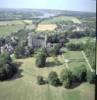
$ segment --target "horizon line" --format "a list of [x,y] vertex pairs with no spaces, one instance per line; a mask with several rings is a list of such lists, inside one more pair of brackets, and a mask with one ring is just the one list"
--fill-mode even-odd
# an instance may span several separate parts
[[87,11],[75,10],[68,10],[60,9],[56,9],[44,8],[10,8],[12,7],[4,8],[3,7],[1,8],[0,9],[24,9],[37,10],[53,10],[66,11],[70,11],[74,12],[72,11],[77,12],[81,12],[92,13],[96,13],[96,11]]

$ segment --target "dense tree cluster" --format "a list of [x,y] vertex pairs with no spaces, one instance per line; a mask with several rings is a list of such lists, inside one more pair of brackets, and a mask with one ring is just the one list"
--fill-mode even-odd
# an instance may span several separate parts
[[32,56],[32,55],[34,52],[33,48],[28,47],[25,42],[21,42],[23,43],[18,45],[17,46],[14,53],[16,58],[23,58]]
[[74,51],[83,50],[84,48],[84,44],[82,43],[69,43],[68,45],[67,43],[67,48],[70,50]]
[[86,32],[79,32],[75,31],[77,32],[72,32],[69,34],[68,35],[69,38],[79,38],[87,36],[85,33]]
[[9,55],[10,54],[4,53],[6,54],[0,54],[0,80],[2,81],[10,78],[17,72],[17,68],[15,64],[13,64],[13,63]]
[[48,36],[48,42],[53,43],[61,43],[59,44],[64,45],[64,43],[70,42],[69,41],[67,37],[67,34],[63,33],[60,34],[56,34]]

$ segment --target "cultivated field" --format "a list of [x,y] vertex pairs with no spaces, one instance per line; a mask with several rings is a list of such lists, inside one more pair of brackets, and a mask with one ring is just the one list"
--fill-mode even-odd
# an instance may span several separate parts
[[21,63],[20,70],[16,78],[16,75],[12,80],[8,80],[3,82],[0,82],[0,99],[3,100],[87,100],[94,100],[94,89],[95,91],[94,85],[91,85],[87,83],[84,83],[73,89],[66,89],[62,87],[57,87],[57,88],[52,86],[48,84],[44,85],[37,85],[36,81],[36,77],[39,75],[43,75],[46,79],[47,77],[49,72],[54,71],[56,71],[59,75],[61,71],[61,70],[65,68],[66,66],[65,62],[64,64],[64,59],[72,60],[71,61],[68,65],[69,68],[73,69],[73,66],[77,66],[84,63],[86,66],[87,64],[84,59],[82,53],[79,51],[67,51],[69,52],[65,53],[64,54],[57,57],[60,63],[58,64],[56,64],[56,62],[53,57],[49,57],[47,60],[47,63],[45,68],[37,68],[35,64],[35,57],[34,57],[23,59],[16,60],[16,61]]
[[71,22],[80,24],[81,22],[78,18],[69,16],[57,16],[59,17],[55,17],[43,20],[41,23],[42,24],[53,24],[62,22],[66,22],[71,21]]
[[56,27],[57,29],[57,25],[55,24],[39,24],[37,28],[37,31],[47,31],[48,30],[49,31],[53,31]]

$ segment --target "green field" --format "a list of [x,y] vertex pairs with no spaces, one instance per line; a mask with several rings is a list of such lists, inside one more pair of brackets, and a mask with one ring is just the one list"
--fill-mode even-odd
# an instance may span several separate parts
[[4,26],[0,26],[0,37],[4,37],[11,34],[12,32],[16,32],[24,27],[24,25],[6,25]]
[[57,16],[59,17],[55,17],[43,20],[41,23],[42,24],[53,24],[63,22],[69,22],[70,21],[74,23],[79,23],[80,25],[81,22],[78,18],[69,16]]
[[14,20],[10,21],[0,21],[0,26],[7,25],[24,25],[26,23],[27,24],[31,24],[32,22],[32,20]]
[[24,26],[27,24],[29,24],[27,25],[32,24],[32,20],[15,20],[11,21],[0,21],[0,37],[3,37],[9,35],[11,34],[9,33],[16,32],[21,29],[25,27]]
[[90,40],[95,41],[97,39],[94,37],[95,38],[91,37],[81,37],[83,38],[75,39],[70,39],[69,43],[86,43],[87,40],[92,39]]
[[62,87],[54,87],[48,84],[44,85],[37,85],[36,81],[36,77],[39,75],[43,75],[46,79],[47,77],[49,72],[54,71],[56,71],[59,75],[61,71],[61,70],[65,68],[66,67],[64,63],[64,59],[74,59],[76,60],[68,64],[71,69],[72,67],[76,65],[77,66],[79,62],[76,61],[77,58],[83,61],[81,63],[87,64],[84,59],[80,51],[77,52],[73,51],[69,51],[63,55],[59,55],[58,58],[60,64],[55,64],[55,61],[53,57],[49,57],[47,60],[47,63],[45,68],[37,68],[35,64],[35,57],[33,57],[22,59],[16,60],[16,61],[21,63],[20,71],[19,72],[13,79],[2,82],[0,82],[0,100],[86,100],[87,97],[87,100],[94,100],[94,92],[95,90],[94,85],[91,85],[87,83],[84,83],[73,89],[66,89]]

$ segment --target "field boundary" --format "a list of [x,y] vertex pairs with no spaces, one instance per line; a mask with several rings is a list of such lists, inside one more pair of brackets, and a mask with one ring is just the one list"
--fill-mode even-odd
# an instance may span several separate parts
[[91,66],[88,60],[88,59],[85,54],[84,51],[81,51],[82,54],[89,68],[91,72],[95,72],[94,71]]

